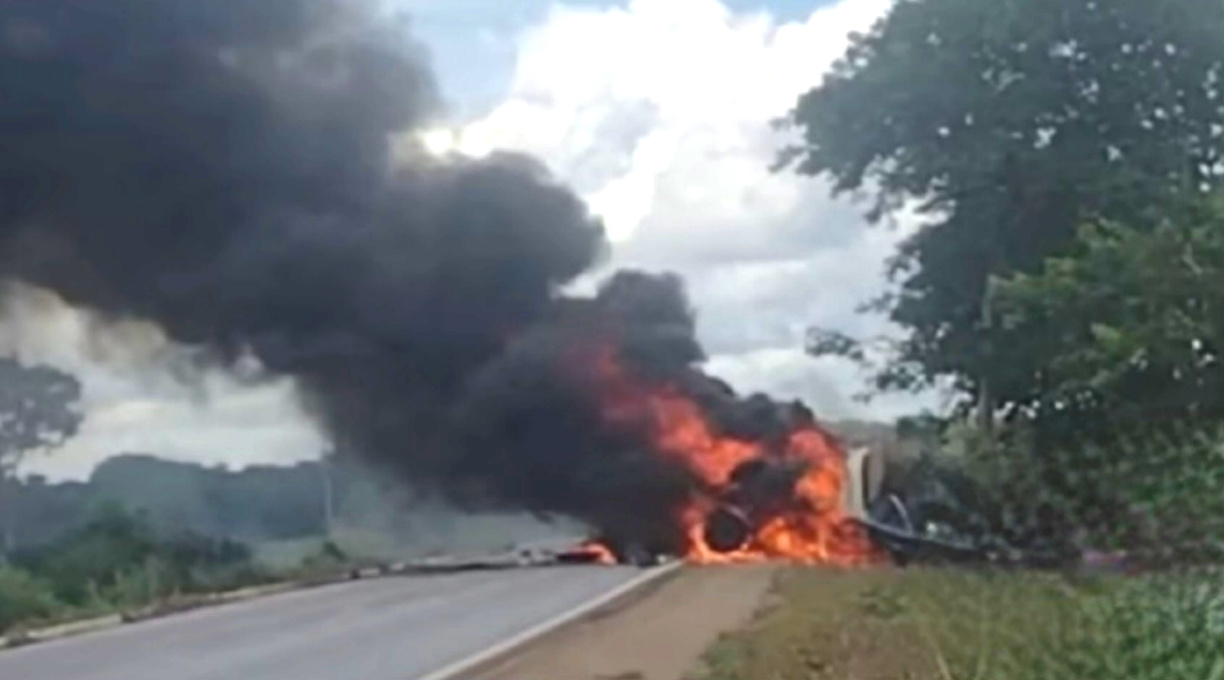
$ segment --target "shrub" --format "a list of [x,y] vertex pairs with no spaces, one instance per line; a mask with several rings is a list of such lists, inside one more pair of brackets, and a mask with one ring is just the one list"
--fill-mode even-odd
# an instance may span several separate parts
[[204,592],[248,585],[268,580],[268,576],[253,566],[250,549],[242,543],[186,532],[171,536],[158,535],[143,516],[130,513],[119,506],[108,505],[99,508],[92,519],[77,529],[20,557],[21,565],[29,571],[46,579],[57,599],[73,607],[92,609],[141,606],[178,592]]
[[1218,680],[1224,677],[1224,659],[1219,650],[1219,642],[1224,636],[1224,587],[1219,578],[1224,575],[1218,571],[1193,574],[1164,574],[1131,581],[1101,595],[1076,599],[1076,608],[1060,621],[1058,634],[1045,636],[1041,643],[1010,649],[1003,657],[1011,677],[1039,680]]
[[1041,547],[1057,553],[1088,548],[1129,551],[1133,559],[1148,566],[1201,563],[1224,556],[1224,426],[1193,427],[1184,425],[1159,429],[1148,427],[1114,434],[1109,440],[1041,450],[1021,425],[1009,427],[992,447],[973,447],[953,462],[973,480],[981,495],[977,501],[992,526],[1012,544],[1025,548]]
[[90,520],[80,527],[31,553],[21,556],[22,566],[48,580],[58,599],[72,606],[95,605],[98,595],[104,599],[124,573],[136,568],[142,568],[155,549],[155,542],[150,528],[144,518],[127,512],[122,506],[107,504],[98,507]]
[[1179,428],[1172,431],[1119,439],[1113,446],[1088,447],[1078,453],[1084,464],[1072,471],[1087,481],[1101,504],[1116,508],[1120,517],[1102,516],[1091,507],[1076,507],[1089,540],[1106,547],[1129,549],[1141,557],[1143,561],[1158,566],[1183,563],[1200,563],[1220,558],[1224,541],[1224,427],[1201,430]]
[[4,631],[15,624],[31,620],[50,619],[65,608],[54,596],[50,587],[45,583],[23,570],[0,564],[0,631]]
[[332,570],[344,566],[349,560],[347,554],[336,545],[330,538],[322,544],[317,552],[305,556],[301,562],[300,569],[307,572],[315,572]]

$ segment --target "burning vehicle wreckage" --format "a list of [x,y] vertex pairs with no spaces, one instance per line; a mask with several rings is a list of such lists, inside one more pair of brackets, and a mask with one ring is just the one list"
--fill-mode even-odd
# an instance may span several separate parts
[[885,490],[886,460],[881,453],[866,447],[845,448],[801,403],[777,403],[760,394],[743,400],[719,381],[692,370],[683,378],[652,384],[608,349],[591,360],[602,427],[636,432],[639,445],[645,444],[649,455],[679,464],[697,479],[688,494],[655,519],[672,531],[654,531],[649,538],[635,532],[641,525],[603,527],[588,542],[557,556],[561,562],[629,563],[647,567],[670,557],[700,564],[730,564],[775,561],[806,565],[864,566],[886,563],[1020,563],[1029,558],[991,531],[964,480],[931,464],[914,465],[904,483]]
[[[681,555],[655,553],[644,545],[601,536],[554,556],[558,562],[572,564],[592,563],[652,566],[675,557],[702,564],[752,563],[772,560],[811,565],[826,564],[856,566],[887,563],[903,566],[914,563],[971,564],[1020,564],[1028,557],[986,528],[986,521],[942,482],[942,471],[931,469],[918,470],[919,481],[904,492],[883,489],[884,459],[878,452],[863,446],[846,451],[841,504],[832,518],[830,509],[820,513],[798,490],[810,464],[785,457],[749,459],[736,468],[704,517],[699,517],[693,543]],[[794,515],[813,513],[824,514],[827,530],[858,546],[850,553],[775,550],[772,544],[784,524],[795,525]],[[794,539],[790,546],[803,543]]]

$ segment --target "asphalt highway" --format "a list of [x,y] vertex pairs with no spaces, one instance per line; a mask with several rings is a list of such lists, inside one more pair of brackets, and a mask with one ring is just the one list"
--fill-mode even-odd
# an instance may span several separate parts
[[206,609],[0,652],[0,680],[414,680],[580,605],[642,574],[641,570],[625,567],[552,567],[438,575],[390,577],[334,585]]

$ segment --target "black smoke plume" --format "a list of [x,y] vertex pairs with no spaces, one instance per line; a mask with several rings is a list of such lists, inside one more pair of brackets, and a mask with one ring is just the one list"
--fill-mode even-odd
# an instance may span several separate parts
[[607,348],[630,363],[640,374],[653,378],[681,374],[701,355],[693,336],[693,324],[679,280],[668,276],[656,277],[625,271],[613,277],[593,299],[571,299],[558,306],[554,315],[511,343],[503,354],[477,372],[453,414],[448,487],[474,489],[473,497],[544,513],[561,513],[582,519],[602,530],[605,541],[612,538],[647,546],[659,552],[675,552],[683,543],[683,536],[670,521],[677,507],[700,485],[690,469],[674,458],[657,455],[649,444],[649,430],[609,428],[604,420],[602,386],[595,362],[596,353]]
[[[810,412],[798,404],[779,404],[762,395],[741,398],[728,386],[696,368],[703,355],[694,335],[694,320],[679,278],[624,270],[608,280],[593,299],[568,300],[553,319],[541,322],[475,375],[449,429],[456,439],[446,449],[451,457],[448,488],[477,488],[473,496],[545,513],[561,513],[582,519],[602,530],[601,539],[615,550],[643,549],[657,553],[684,553],[687,542],[678,514],[697,495],[746,509],[756,526],[776,512],[788,510],[795,484],[805,467],[785,458],[788,436],[799,428],[816,424]],[[678,392],[697,404],[716,434],[763,444],[764,457],[748,461],[727,485],[711,489],[683,459],[654,450],[657,421],[648,403],[631,403],[621,422],[608,422],[608,377],[598,366],[601,351],[608,351],[631,383]],[[738,525],[736,539],[723,542],[727,551],[747,540],[750,526]]]
[[684,467],[651,454],[641,432],[607,432],[581,382],[559,378],[572,346],[609,341],[645,379],[680,383],[731,431],[762,438],[784,432],[792,416],[767,400],[738,401],[729,389],[689,368],[702,357],[682,288],[674,278],[627,274],[612,279],[594,299],[561,299],[557,290],[593,264],[604,246],[602,230],[579,199],[552,179],[539,163],[522,156],[435,160],[409,146],[397,159],[393,138],[428,124],[440,105],[424,55],[402,24],[355,0],[0,0],[0,276],[51,288],[70,301],[105,312],[154,319],[177,341],[212,348],[221,359],[253,352],[270,371],[296,376],[308,406],[343,451],[363,456],[417,483],[435,483],[454,498],[579,517],[616,533],[674,547],[679,539],[661,516],[699,483]]
[[355,2],[315,0],[0,0],[0,273],[55,289],[76,304],[158,320],[180,342],[209,345],[226,354],[249,348],[272,370],[298,375],[322,421],[351,445],[409,456],[425,446],[430,428],[412,424],[437,422],[467,375],[547,310],[557,287],[588,268],[602,244],[601,230],[582,203],[529,158],[505,155],[479,161],[429,161],[423,155],[405,164],[393,164],[391,135],[419,128],[438,110],[435,89],[421,50],[398,24]]

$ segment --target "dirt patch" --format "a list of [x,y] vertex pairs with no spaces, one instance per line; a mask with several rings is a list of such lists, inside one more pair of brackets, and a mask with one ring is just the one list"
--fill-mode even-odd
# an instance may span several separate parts
[[698,664],[704,651],[723,633],[746,625],[759,609],[770,586],[774,569],[767,566],[686,568],[682,573],[661,583],[649,593],[621,607],[569,626],[492,666],[477,676],[481,680],[680,680]]

